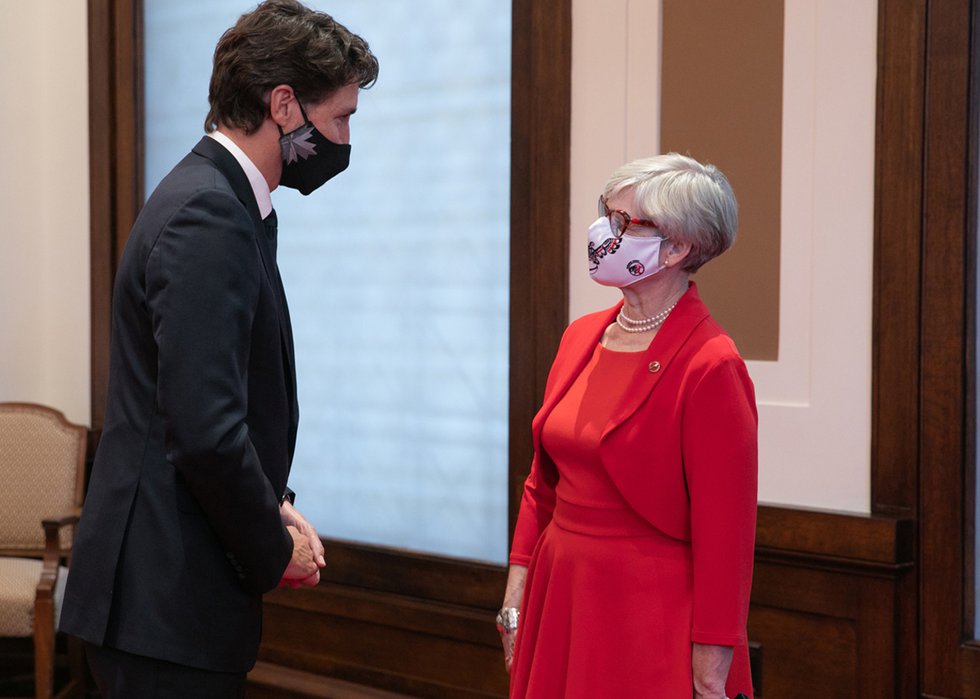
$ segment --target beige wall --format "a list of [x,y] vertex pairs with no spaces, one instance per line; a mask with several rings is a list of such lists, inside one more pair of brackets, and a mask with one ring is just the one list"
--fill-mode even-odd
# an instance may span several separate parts
[[[785,22],[782,225],[779,362],[750,362],[760,401],[762,456],[760,494],[764,501],[867,512],[870,504],[870,344],[876,3],[872,0],[787,0]],[[62,0],[28,5],[0,2],[0,81],[5,97],[0,127],[0,199],[4,213],[0,239],[0,400],[33,400],[55,405],[75,421],[89,422],[89,373],[86,0]],[[594,217],[596,196],[610,170],[627,159],[658,152],[660,5],[655,0],[574,0],[572,147],[571,278],[570,318],[615,302],[616,294],[589,281],[583,255],[585,230]]]
[[0,2],[0,84],[4,105],[0,113],[0,242],[0,399],[42,402],[62,410],[70,420],[89,423],[89,233],[87,62],[86,0],[46,0],[35,3]]

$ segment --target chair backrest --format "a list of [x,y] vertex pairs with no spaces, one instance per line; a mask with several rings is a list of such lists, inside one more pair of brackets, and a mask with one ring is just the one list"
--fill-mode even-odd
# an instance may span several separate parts
[[[0,550],[11,552],[40,553],[44,547],[44,536],[41,521],[48,518],[58,518],[79,510],[82,502],[87,431],[85,427],[68,422],[62,413],[44,406],[25,403],[0,403]],[[61,547],[70,548],[72,527],[62,529]]]

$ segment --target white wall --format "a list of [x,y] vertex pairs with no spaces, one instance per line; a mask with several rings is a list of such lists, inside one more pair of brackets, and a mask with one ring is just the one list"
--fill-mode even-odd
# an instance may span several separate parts
[[[760,406],[760,499],[766,502],[864,512],[870,511],[871,302],[873,246],[873,196],[877,3],[873,0],[785,0],[783,162],[779,361],[749,363]],[[570,318],[613,304],[619,293],[593,284],[586,273],[585,233],[595,214],[595,202],[608,174],[620,163],[659,151],[660,1],[576,0],[573,4],[572,167]],[[602,39],[625,36],[623,43]]]
[[0,367],[0,401],[15,400],[45,403],[62,410],[71,421],[89,424],[89,247],[87,16],[85,0],[46,1],[34,3],[0,2],[0,85],[4,103],[0,113]]

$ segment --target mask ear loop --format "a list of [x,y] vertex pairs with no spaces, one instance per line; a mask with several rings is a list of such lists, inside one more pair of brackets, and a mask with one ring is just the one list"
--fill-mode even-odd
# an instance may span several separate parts
[[[282,160],[287,164],[294,162],[298,159],[298,149],[310,148],[308,145],[304,146],[305,140],[309,133],[316,128],[309,119],[301,103],[296,100],[300,108],[304,120],[303,124],[287,133],[285,133],[281,125],[277,123],[277,127],[280,134],[279,140]],[[301,156],[305,159],[309,154]]]
[[[301,128],[307,124],[312,124],[303,107],[302,103],[297,99],[296,100],[298,105],[301,111],[301,113],[304,119],[304,123],[299,127],[296,128]],[[277,123],[277,127],[280,134],[280,139],[286,135],[283,130],[282,126]]]

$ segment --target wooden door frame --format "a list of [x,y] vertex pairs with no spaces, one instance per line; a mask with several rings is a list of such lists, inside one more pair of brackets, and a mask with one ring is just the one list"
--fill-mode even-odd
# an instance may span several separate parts
[[972,640],[973,526],[977,417],[973,404],[976,386],[978,94],[977,3],[973,0],[881,0],[879,4],[879,81],[876,191],[873,450],[872,487],[874,513],[911,517],[917,526],[917,650],[919,673],[905,672],[921,695],[933,697],[980,697],[980,646]]
[[980,649],[972,623],[973,599],[974,525],[977,415],[974,409],[976,373],[977,171],[977,3],[970,0],[927,3],[926,20],[923,146],[921,316],[919,500],[920,561],[921,689],[927,696],[980,697]]

